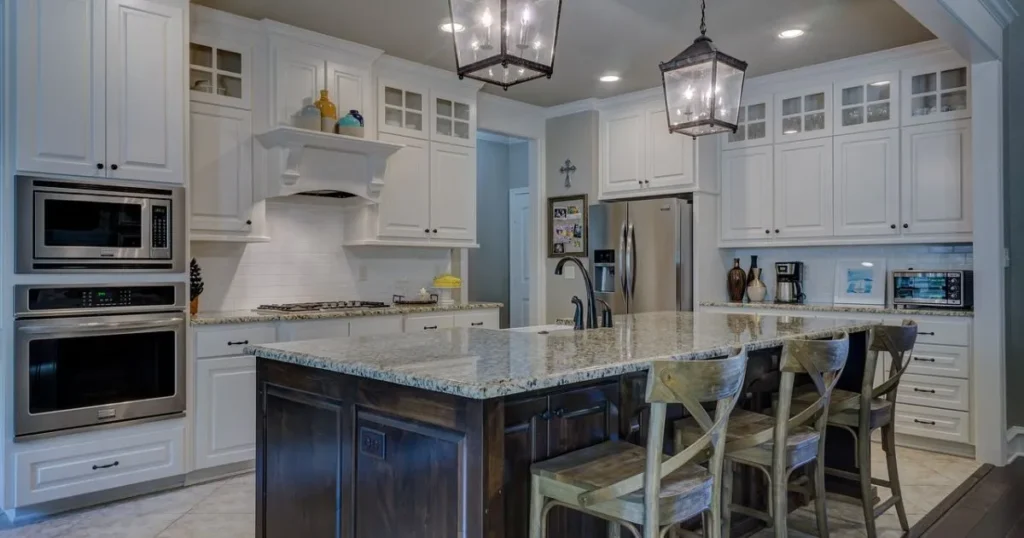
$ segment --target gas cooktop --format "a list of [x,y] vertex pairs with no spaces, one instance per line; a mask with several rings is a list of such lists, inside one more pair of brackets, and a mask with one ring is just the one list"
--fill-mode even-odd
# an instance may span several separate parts
[[376,308],[386,308],[391,306],[383,302],[367,301],[327,301],[323,302],[292,303],[260,305],[255,311],[259,313],[292,313],[323,312],[340,311],[353,309]]

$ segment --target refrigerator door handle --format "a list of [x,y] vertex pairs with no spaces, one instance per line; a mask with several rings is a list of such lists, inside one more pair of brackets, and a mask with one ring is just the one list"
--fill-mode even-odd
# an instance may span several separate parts
[[637,265],[636,238],[635,231],[632,221],[629,224],[629,237],[627,243],[631,258],[629,274],[630,284],[630,295],[631,297],[635,294]]
[[627,222],[624,220],[622,224],[619,239],[619,248],[616,257],[616,270],[618,271],[621,291],[628,310],[629,294],[627,285],[626,252],[626,240]]

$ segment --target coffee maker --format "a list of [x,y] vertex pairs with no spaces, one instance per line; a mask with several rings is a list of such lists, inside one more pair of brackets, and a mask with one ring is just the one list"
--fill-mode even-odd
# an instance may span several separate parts
[[775,264],[776,272],[776,286],[775,303],[796,304],[802,303],[805,297],[802,291],[802,286],[801,282],[803,269],[802,262],[778,262]]

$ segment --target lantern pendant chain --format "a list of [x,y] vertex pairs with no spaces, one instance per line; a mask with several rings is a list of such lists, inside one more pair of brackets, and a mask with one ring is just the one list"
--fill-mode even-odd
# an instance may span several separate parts
[[702,0],[701,5],[701,21],[700,30],[702,36],[706,35],[706,31],[707,29],[705,21],[705,13],[706,7],[705,0]]

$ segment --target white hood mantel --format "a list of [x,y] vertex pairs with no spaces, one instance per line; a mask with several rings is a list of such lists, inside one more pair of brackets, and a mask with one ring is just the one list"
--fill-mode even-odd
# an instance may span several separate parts
[[347,193],[373,202],[377,201],[383,185],[388,158],[404,146],[396,144],[287,126],[278,126],[256,137],[264,147],[270,150],[267,198],[309,193]]

